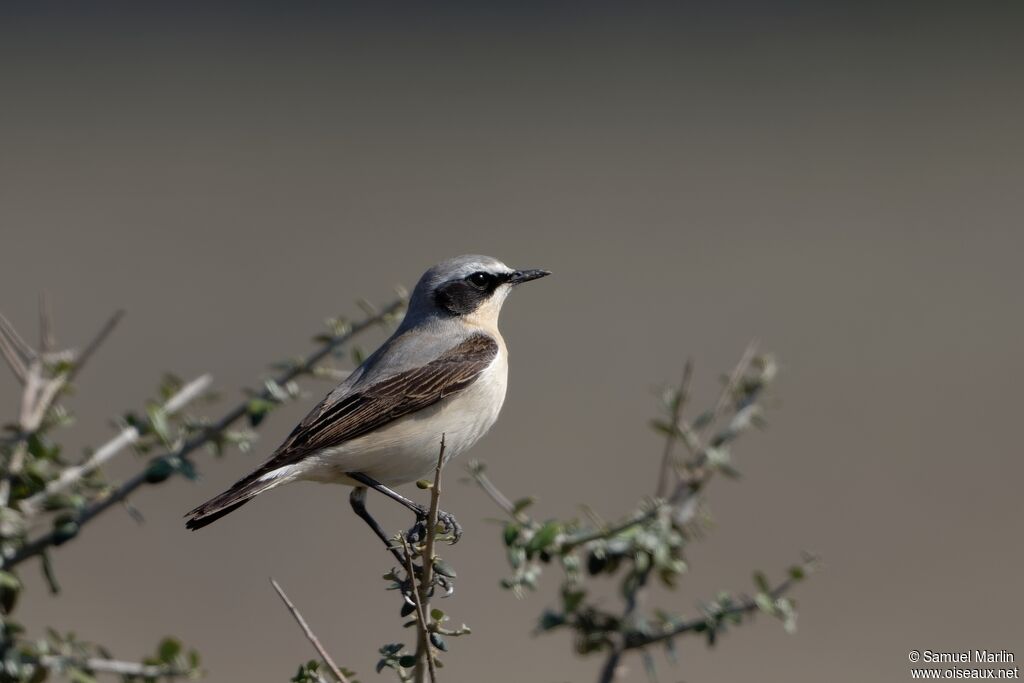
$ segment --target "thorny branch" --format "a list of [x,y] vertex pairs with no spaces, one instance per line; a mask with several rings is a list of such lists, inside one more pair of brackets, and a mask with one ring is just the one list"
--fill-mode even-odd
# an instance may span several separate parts
[[[104,496],[86,506],[64,525],[26,543],[3,559],[3,566],[7,568],[15,566],[30,558],[41,554],[51,547],[60,545],[76,537],[83,527],[112,506],[123,501],[133,492],[151,481],[154,471],[179,469],[192,453],[225,432],[233,425],[247,415],[251,398],[241,402],[212,424],[187,440],[178,448],[154,459],[149,466],[110,491]],[[382,309],[351,325],[346,331],[324,338],[319,348],[301,360],[291,365],[274,379],[277,386],[284,385],[302,375],[312,372],[319,363],[366,329],[384,323],[404,307],[404,300],[398,299]],[[258,396],[268,402],[275,399],[268,386]],[[105,336],[109,325],[100,333]]]
[[[623,650],[641,649],[654,644],[665,641],[688,632],[705,630],[708,623],[708,617],[698,617],[688,620],[680,621],[670,627],[654,633],[627,632]],[[746,596],[738,603],[717,611],[710,615],[714,620],[720,620],[732,616],[753,613],[763,609],[756,600]],[[773,600],[777,600],[783,597],[795,584],[797,580],[791,577],[783,581],[766,593]],[[813,568],[815,562],[814,558],[808,557],[804,563],[808,569]]]
[[[180,643],[171,637],[160,642],[155,655],[138,662],[115,660],[101,647],[49,629],[45,638],[26,639],[12,613],[23,584],[14,568],[29,557],[41,556],[44,574],[53,592],[59,591],[47,551],[77,536],[84,525],[144,485],[160,483],[176,471],[191,477],[194,471],[188,458],[198,447],[245,441],[249,437],[230,428],[242,418],[248,418],[254,427],[271,408],[295,394],[293,379],[305,374],[318,375],[321,362],[369,327],[389,322],[404,307],[404,295],[380,311],[365,304],[366,317],[353,325],[341,320],[329,321],[330,334],[317,336],[317,348],[303,359],[286,364],[281,372],[213,423],[203,423],[184,416],[176,430],[170,430],[171,420],[188,404],[206,393],[212,381],[206,374],[182,386],[173,377],[161,386],[161,401],[147,405],[146,418],[129,413],[117,434],[76,465],[68,465],[61,456],[61,446],[49,435],[56,428],[69,423],[71,415],[61,402],[76,376],[114,330],[124,314],[120,311],[111,316],[81,351],[57,350],[49,301],[40,299],[38,350],[29,345],[7,320],[0,315],[0,354],[21,387],[21,399],[15,422],[0,442],[0,680],[36,681],[47,674],[64,675],[74,680],[91,681],[94,674],[111,674],[129,680],[160,680],[200,675],[197,652],[184,652]],[[162,451],[139,472],[120,485],[109,489],[97,472],[130,445],[143,452],[162,445]],[[54,530],[31,539],[31,522],[44,512],[53,513]],[[352,683],[351,674],[338,666],[318,647],[338,683]],[[304,629],[312,635],[298,612],[275,582],[283,600]],[[321,680],[312,663],[307,669],[309,680]]]
[[[28,442],[40,428],[57,398],[99,346],[109,335],[124,314],[120,310],[110,318],[80,354],[70,350],[59,353],[54,352],[53,322],[47,297],[40,297],[40,350],[32,349],[4,317],[0,314],[0,352],[17,380],[23,385],[23,389],[13,451],[0,485],[0,507],[8,506],[13,482],[21,476],[28,450]],[[49,372],[49,365],[56,365],[59,369]]]
[[[582,654],[604,650],[606,656],[598,682],[613,683],[626,653],[639,650],[651,675],[653,664],[646,647],[659,643],[672,644],[674,637],[691,631],[704,633],[711,643],[727,621],[737,621],[743,614],[759,610],[781,619],[789,630],[795,622],[793,603],[783,595],[814,566],[811,560],[789,570],[791,578],[771,588],[762,574],[756,572],[757,597],[735,600],[725,592],[703,611],[705,616],[689,620],[662,614],[646,615],[638,613],[643,591],[655,577],[670,588],[686,569],[682,550],[694,537],[699,494],[716,472],[736,477],[729,455],[730,443],[752,425],[760,424],[760,395],[773,378],[776,366],[770,356],[760,354],[752,341],[724,382],[713,406],[690,421],[683,416],[689,401],[694,366],[687,360],[679,386],[665,393],[666,420],[652,423],[665,437],[654,495],[644,500],[635,512],[614,524],[596,520],[590,525],[558,520],[536,521],[525,510],[534,502],[531,497],[512,502],[485,474],[483,465],[473,460],[468,467],[474,481],[511,520],[504,525],[503,535],[514,577],[502,580],[503,585],[521,595],[524,588],[534,589],[543,564],[560,563],[565,573],[561,591],[562,609],[545,611],[539,626],[540,632],[568,626],[576,633],[576,650]],[[591,575],[624,573],[621,588],[625,606],[617,615],[604,609],[600,599],[588,601],[583,569]],[[681,441],[690,457],[681,459],[674,451]]]
[[[25,516],[32,516],[47,499],[71,487],[85,476],[106,464],[125,448],[135,443],[140,438],[140,432],[137,426],[127,426],[112,439],[101,446],[82,464],[65,469],[58,478],[47,483],[46,488],[20,502],[20,508]],[[212,375],[205,374],[186,384],[167,400],[160,408],[164,415],[173,416],[190,403],[204,394],[212,384]]]

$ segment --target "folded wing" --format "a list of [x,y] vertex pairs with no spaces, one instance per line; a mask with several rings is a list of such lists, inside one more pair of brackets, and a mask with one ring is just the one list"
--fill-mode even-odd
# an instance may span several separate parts
[[401,417],[421,410],[471,385],[490,364],[499,352],[495,339],[483,334],[476,334],[424,365],[401,372],[364,387],[360,386],[341,396],[329,395],[309,413],[271,457],[258,469],[239,481],[226,491],[188,513],[187,528],[197,529],[236,509],[256,495],[282,482],[277,475],[312,453],[335,446],[373,431]]

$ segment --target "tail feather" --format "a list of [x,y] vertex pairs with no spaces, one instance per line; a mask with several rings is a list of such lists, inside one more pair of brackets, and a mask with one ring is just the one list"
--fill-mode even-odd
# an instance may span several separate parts
[[187,520],[185,526],[191,530],[197,530],[217,520],[235,510],[251,500],[255,496],[285,481],[287,478],[252,475],[239,481],[227,490],[204,503],[186,514]]

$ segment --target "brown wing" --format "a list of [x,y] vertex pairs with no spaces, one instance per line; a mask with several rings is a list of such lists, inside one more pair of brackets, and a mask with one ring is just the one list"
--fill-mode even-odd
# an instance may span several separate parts
[[337,445],[370,432],[394,420],[432,405],[443,398],[470,386],[498,354],[498,344],[489,336],[477,333],[426,365],[397,374],[353,393],[332,404],[325,401],[301,422],[277,451],[255,474],[262,474],[297,461],[310,453]]

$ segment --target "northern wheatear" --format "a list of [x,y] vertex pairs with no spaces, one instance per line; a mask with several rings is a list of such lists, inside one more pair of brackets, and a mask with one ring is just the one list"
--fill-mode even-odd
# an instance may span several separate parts
[[[424,508],[387,487],[426,478],[435,467],[443,434],[446,460],[472,447],[495,423],[505,398],[508,367],[506,346],[497,326],[501,306],[514,286],[550,274],[544,270],[515,270],[487,256],[471,255],[452,258],[426,270],[413,291],[405,318],[394,334],[306,416],[265,463],[224,492],[189,512],[186,527],[197,530],[240,507],[257,495],[281,485],[298,480],[339,483],[355,486],[351,502],[358,513],[374,526],[362,503],[368,485],[413,509],[422,520]],[[457,537],[459,528],[450,515],[442,514],[441,519]]]

